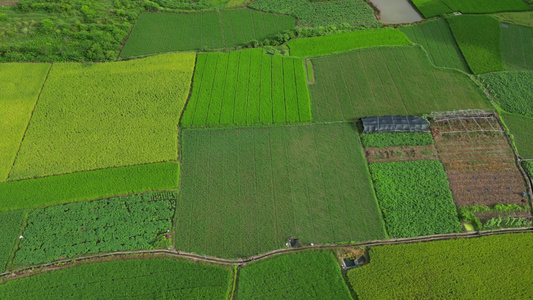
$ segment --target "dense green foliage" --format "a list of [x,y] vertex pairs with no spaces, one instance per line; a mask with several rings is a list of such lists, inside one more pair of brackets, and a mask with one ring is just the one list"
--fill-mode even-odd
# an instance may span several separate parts
[[533,70],[533,28],[518,25],[508,24],[506,26],[501,28],[502,35],[501,38],[501,45],[504,62],[507,70]]
[[6,266],[11,256],[20,233],[25,213],[22,209],[18,211],[8,212],[0,212],[0,229],[1,227],[0,236],[0,273],[2,273],[6,270]]
[[521,0],[485,0],[481,1],[475,0],[413,0],[413,3],[424,16],[426,18],[430,18],[439,15],[458,11],[464,13],[489,13],[511,11],[524,11],[531,10],[531,7]]
[[294,56],[305,57],[320,56],[355,49],[382,46],[402,46],[411,44],[408,38],[399,30],[392,28],[387,28],[380,30],[372,30],[351,32],[312,38],[296,39],[291,40],[287,44],[290,49],[290,54]]
[[177,208],[177,225],[176,248],[185,251],[231,258],[245,257],[283,247],[288,237],[296,236],[304,243],[323,243],[371,240],[385,238],[383,222],[380,216],[356,128],[347,123],[334,124],[262,127],[258,128],[207,129],[184,130],[182,139],[183,145],[181,190]]
[[1,134],[0,143],[0,182],[6,180],[10,171],[31,116],[46,76],[51,64],[16,64],[6,63],[0,65],[0,130]]
[[533,127],[533,118],[518,115],[514,114],[502,113],[502,117],[505,124],[509,129],[518,150],[519,155],[524,158],[533,159],[533,140],[531,135],[531,131]]
[[193,89],[181,122],[182,126],[203,126],[287,123],[307,122],[311,120],[311,111],[306,79],[305,67],[302,60],[295,58],[284,57],[280,55],[265,55],[262,49],[249,49],[228,53],[199,53],[196,70],[193,81]]
[[72,203],[33,210],[29,214],[25,230],[14,260],[14,264],[34,264],[50,262],[62,258],[69,258],[89,254],[120,251],[125,250],[144,250],[160,248],[167,248],[172,244],[171,239],[167,238],[167,230],[171,229],[177,192],[163,192],[142,194],[85,202]]
[[533,72],[495,72],[497,73],[492,73],[480,75],[480,79],[494,98],[498,105],[507,112],[519,114],[526,116],[533,117]]
[[106,299],[115,299],[119,298],[138,299],[227,299],[231,280],[231,271],[225,268],[184,261],[164,259],[141,259],[137,260],[116,261],[87,264],[54,271],[10,281],[0,286],[0,294],[4,300],[19,299]]
[[359,299],[500,299],[503,294],[505,298],[514,299],[529,298],[533,293],[533,287],[530,283],[533,275],[533,269],[529,263],[533,258],[533,234],[510,234],[470,239],[464,239],[402,245],[376,247],[370,248],[370,265],[348,271],[348,278]]
[[236,299],[352,299],[349,291],[343,280],[339,265],[334,255],[330,252],[317,252],[315,251],[284,255],[267,260],[251,264],[242,268],[239,272],[239,281]]
[[353,25],[372,25],[378,23],[373,9],[363,0],[348,0],[326,1],[298,0],[293,0],[289,1],[283,0],[258,0],[251,3],[249,7],[255,9],[268,12],[291,15],[298,19],[298,25],[303,26],[322,26],[346,23]]
[[533,179],[533,161],[525,161],[523,164],[523,165],[525,169]]
[[370,164],[371,174],[378,199],[385,222],[386,228],[389,235],[395,237],[409,237],[442,233],[459,232],[461,228],[445,172],[441,163],[436,160],[423,161],[380,163]]
[[448,24],[443,18],[425,22],[419,24],[401,27],[400,29],[414,43],[422,45],[427,52],[430,59],[436,66],[440,67],[453,68],[467,72],[469,71],[465,61],[454,39]]
[[120,54],[122,58],[165,52],[187,50],[214,49],[231,48],[248,44],[252,40],[260,41],[270,37],[282,31],[294,28],[296,22],[293,17],[270,14],[244,9],[236,10],[223,10],[215,12],[190,14],[150,13],[142,13]]
[[455,39],[471,71],[475,74],[504,70],[504,66],[501,49],[501,25],[495,18],[485,15],[469,15],[467,16],[459,16],[451,17],[447,19]]
[[177,188],[179,180],[179,164],[174,162],[161,163],[97,170],[25,180],[0,183],[0,194],[2,198],[0,205],[0,211],[16,210],[20,209],[41,207],[51,205],[112,196],[147,191]]
[[329,121],[350,120],[367,116],[394,115],[420,115],[438,111],[447,111],[460,109],[485,108],[491,107],[482,90],[471,81],[467,75],[454,70],[439,69],[432,66],[420,45],[410,47],[394,47],[364,49],[342,54],[321,57],[313,59],[316,75],[316,83],[309,86],[312,108],[313,119],[317,121]]
[[11,173],[9,179],[21,179],[105,168],[173,160],[177,160],[178,132],[177,128],[182,109],[188,96],[195,58],[195,53],[181,53],[157,56],[139,60],[99,64],[88,64],[66,63],[54,64],[47,79]]
[[365,147],[377,147],[382,148],[392,146],[406,146],[429,145],[435,143],[431,134],[427,132],[421,132],[403,133],[399,132],[397,133],[382,133],[362,134],[361,137],[362,145]]

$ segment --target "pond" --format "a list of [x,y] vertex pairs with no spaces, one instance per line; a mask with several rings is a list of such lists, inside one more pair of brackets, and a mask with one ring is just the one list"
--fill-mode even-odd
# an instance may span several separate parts
[[383,23],[389,24],[412,23],[422,20],[422,18],[420,15],[408,0],[371,0],[375,7],[377,7],[380,11],[380,18]]

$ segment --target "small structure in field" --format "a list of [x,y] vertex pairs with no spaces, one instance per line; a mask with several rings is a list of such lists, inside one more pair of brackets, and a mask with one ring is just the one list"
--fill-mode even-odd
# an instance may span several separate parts
[[421,117],[409,116],[378,116],[376,117],[366,117],[361,119],[363,124],[363,133],[377,133],[400,132],[426,132],[430,130],[430,126],[428,121]]

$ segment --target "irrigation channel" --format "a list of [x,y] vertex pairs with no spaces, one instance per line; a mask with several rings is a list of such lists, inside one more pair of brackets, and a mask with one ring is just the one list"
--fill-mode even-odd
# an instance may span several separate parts
[[533,227],[524,227],[522,228],[508,228],[486,231],[476,231],[461,233],[440,234],[414,237],[372,241],[355,243],[317,245],[280,249],[261,254],[244,259],[225,259],[172,250],[153,250],[123,251],[108,253],[97,254],[89,256],[60,260],[48,263],[30,266],[23,268],[0,274],[0,278],[19,277],[31,276],[25,271],[38,271],[35,273],[40,273],[52,270],[66,268],[73,263],[90,260],[95,260],[110,257],[116,257],[119,259],[128,255],[163,255],[176,257],[222,265],[239,266],[243,266],[251,262],[262,260],[278,255],[309,250],[332,249],[350,247],[368,247],[394,245],[447,240],[467,238],[477,238],[495,235],[521,233],[533,233]]

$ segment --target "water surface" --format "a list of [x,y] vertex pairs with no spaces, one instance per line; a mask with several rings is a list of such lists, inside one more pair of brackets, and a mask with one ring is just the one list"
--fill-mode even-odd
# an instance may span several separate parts
[[383,23],[392,24],[409,23],[413,23],[422,20],[422,18],[420,15],[408,0],[371,0],[375,7],[377,7],[380,11],[380,18]]

